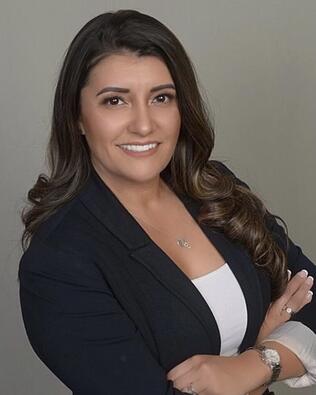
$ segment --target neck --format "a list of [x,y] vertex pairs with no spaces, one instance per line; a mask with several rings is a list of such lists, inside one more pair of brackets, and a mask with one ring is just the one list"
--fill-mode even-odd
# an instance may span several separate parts
[[170,192],[168,187],[159,174],[155,178],[142,182],[136,182],[132,180],[121,177],[112,177],[106,174],[99,169],[95,167],[95,170],[105,183],[122,203],[129,208],[144,212],[145,211],[150,212],[160,207],[162,203]]

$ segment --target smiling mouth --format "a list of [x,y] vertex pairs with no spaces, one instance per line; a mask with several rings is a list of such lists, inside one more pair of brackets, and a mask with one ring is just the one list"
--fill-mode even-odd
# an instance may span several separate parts
[[126,151],[138,153],[141,152],[145,152],[150,151],[156,148],[160,144],[158,143],[151,143],[147,144],[123,144],[119,145],[119,147]]

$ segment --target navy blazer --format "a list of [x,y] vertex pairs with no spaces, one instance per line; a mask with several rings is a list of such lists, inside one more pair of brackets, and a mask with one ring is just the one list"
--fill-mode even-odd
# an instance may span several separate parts
[[[38,356],[57,377],[77,395],[175,395],[184,393],[173,387],[173,382],[166,379],[167,372],[186,359],[196,354],[219,354],[221,345],[218,327],[209,306],[193,283],[147,234],[93,169],[90,179],[74,199],[67,203],[41,225],[21,259],[19,268],[20,290],[20,299],[24,323],[30,343]],[[224,258],[237,278],[245,297],[248,315],[248,324],[244,338],[239,348],[240,353],[254,344],[271,299],[269,278],[265,272],[254,265],[250,256],[240,244],[232,242],[222,233],[209,226],[202,225],[201,229]],[[307,269],[311,275],[316,276],[315,266],[302,252],[300,248],[291,242],[288,254],[288,265],[293,274],[302,269]],[[294,317],[316,332],[315,299]],[[269,227],[278,243],[285,248],[285,239],[283,229],[271,216]],[[178,195],[195,220],[201,203],[186,196]],[[224,165],[220,165],[224,172],[230,172]]]

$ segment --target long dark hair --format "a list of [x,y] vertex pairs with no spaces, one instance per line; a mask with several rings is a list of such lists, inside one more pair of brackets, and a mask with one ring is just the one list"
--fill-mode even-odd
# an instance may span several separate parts
[[25,207],[21,214],[25,228],[22,237],[22,248],[26,249],[38,227],[61,206],[75,197],[89,178],[91,167],[89,148],[84,137],[80,132],[78,122],[80,114],[80,92],[87,82],[92,68],[101,60],[113,54],[130,53],[140,56],[155,56],[161,59],[167,66],[175,84],[181,121],[181,129],[173,157],[163,173],[170,172],[169,184],[177,192],[186,194],[203,202],[199,220],[207,223],[222,230],[232,239],[243,243],[251,255],[255,264],[264,267],[272,278],[272,297],[276,298],[284,290],[286,281],[286,255],[270,235],[265,222],[267,212],[261,200],[248,189],[238,184],[234,178],[223,174],[215,164],[209,160],[214,144],[214,132],[206,104],[199,91],[195,69],[182,45],[173,33],[164,25],[153,17],[134,10],[119,10],[115,12],[108,12],[95,17],[83,26],[71,42],[62,65],[55,92],[51,132],[47,153],[50,175],[40,174],[34,186],[28,193],[29,207]]

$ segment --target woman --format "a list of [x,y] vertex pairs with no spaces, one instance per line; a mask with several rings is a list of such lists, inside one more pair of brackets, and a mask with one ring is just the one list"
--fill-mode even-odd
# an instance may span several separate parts
[[[32,207],[23,213],[25,228],[22,241],[25,249],[19,269],[21,306],[27,334],[36,353],[53,372],[76,394],[179,394],[185,391],[201,395],[216,394],[243,394],[256,390],[262,393],[270,381],[304,376],[306,367],[291,348],[273,339],[273,330],[299,310],[295,317],[304,333],[311,339],[316,329],[315,304],[308,292],[313,286],[314,266],[286,236],[282,228],[257,197],[220,162],[209,160],[214,141],[214,134],[197,87],[193,67],[182,46],[172,32],[154,18],[132,10],[121,10],[115,13],[102,14],[88,22],[77,34],[70,46],[62,67],[56,89],[49,152],[51,175],[41,175],[28,195]],[[267,357],[263,364],[264,350],[250,348],[262,340],[281,360],[281,368]],[[287,268],[293,271],[293,279],[288,283]],[[229,314],[223,313],[228,306]]]

